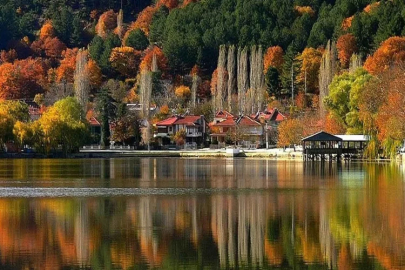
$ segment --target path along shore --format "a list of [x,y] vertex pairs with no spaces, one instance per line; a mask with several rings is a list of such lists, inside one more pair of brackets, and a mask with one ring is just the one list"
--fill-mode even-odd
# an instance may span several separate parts
[[284,149],[275,148],[277,149],[259,149],[249,150],[241,149],[238,151],[234,151],[234,149],[215,149],[217,150],[210,149],[188,150],[153,150],[149,151],[145,150],[134,150],[116,149],[112,150],[92,149],[86,149],[80,150],[80,153],[74,155],[74,157],[208,157],[261,157],[266,158],[289,159],[297,159],[302,160],[302,152],[296,151],[292,149],[282,150]]

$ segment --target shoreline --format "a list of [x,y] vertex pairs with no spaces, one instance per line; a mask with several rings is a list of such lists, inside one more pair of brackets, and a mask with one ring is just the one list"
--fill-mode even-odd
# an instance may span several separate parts
[[[242,149],[237,149],[238,151],[232,148],[224,149],[205,149],[193,150],[146,150],[104,149],[81,149],[79,152],[70,154],[68,156],[54,155],[48,155],[33,153],[4,153],[0,154],[0,159],[34,159],[77,158],[111,158],[144,157],[181,158],[262,158],[266,159],[304,161],[302,151],[294,151],[291,149],[283,150],[282,148],[264,149],[256,149],[252,150]],[[389,162],[391,161],[405,163],[405,154],[400,154],[394,159],[366,159],[362,158],[346,159],[342,159],[342,161],[382,162]],[[332,160],[331,162],[336,162],[336,160]]]

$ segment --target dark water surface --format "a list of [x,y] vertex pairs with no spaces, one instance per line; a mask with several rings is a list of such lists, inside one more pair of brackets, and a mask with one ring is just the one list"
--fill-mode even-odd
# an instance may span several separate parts
[[298,161],[286,161],[238,159],[129,158],[125,159],[17,160],[0,160],[0,269],[218,269],[222,268],[297,269],[405,269],[405,202],[404,167],[398,164],[354,163],[347,164],[305,163]]

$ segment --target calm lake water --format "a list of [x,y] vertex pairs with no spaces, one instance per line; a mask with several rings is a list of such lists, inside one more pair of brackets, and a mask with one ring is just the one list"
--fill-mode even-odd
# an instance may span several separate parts
[[123,159],[19,160],[0,160],[0,269],[180,269],[217,269],[221,268],[298,269],[405,269],[405,202],[404,167],[398,164],[334,163],[304,163],[300,161],[287,161],[240,159],[127,158]]

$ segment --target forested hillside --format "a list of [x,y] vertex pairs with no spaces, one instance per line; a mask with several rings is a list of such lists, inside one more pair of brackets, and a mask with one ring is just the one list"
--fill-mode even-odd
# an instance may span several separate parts
[[[3,0],[0,5],[0,98],[5,99],[36,99],[44,108],[69,95],[77,95],[84,111],[94,115],[103,115],[97,107],[97,98],[104,90],[116,105],[132,102],[155,104],[181,112],[191,108],[199,113],[220,109],[223,103],[214,100],[228,98],[229,110],[240,111],[242,107],[230,108],[231,101],[240,95],[236,81],[242,74],[232,70],[240,67],[240,60],[246,57],[250,71],[243,94],[259,97],[261,106],[270,103],[290,108],[291,114],[310,108],[316,110],[320,108],[323,122],[333,115],[333,102],[326,99],[332,78],[364,64],[364,68],[374,76],[403,61],[405,57],[404,41],[400,37],[388,39],[392,37],[405,35],[405,2],[401,0],[376,1],[372,0],[291,0],[285,1],[271,0],[48,0]],[[343,130],[351,130],[349,124],[342,121]],[[264,74],[253,82],[254,72]],[[219,53],[223,45],[223,55]]]

